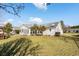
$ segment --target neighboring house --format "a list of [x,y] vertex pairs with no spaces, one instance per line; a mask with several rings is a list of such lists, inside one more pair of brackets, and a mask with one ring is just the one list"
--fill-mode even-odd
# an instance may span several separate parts
[[29,25],[23,24],[20,28],[20,35],[30,35],[31,31],[29,26],[31,25]]
[[69,30],[68,28],[66,32],[77,33],[79,33],[79,28],[70,28]]
[[42,35],[43,32],[38,30],[31,30],[31,27],[34,25],[30,24],[22,24],[24,25],[20,26],[20,35]]
[[63,34],[63,30],[62,27],[61,22],[54,22],[56,23],[51,23],[46,26],[48,27],[43,33],[43,35],[56,35],[54,34],[59,33],[61,36]]
[[35,34],[40,35],[56,35],[54,34],[59,33],[61,36],[63,33],[63,31],[62,26],[60,22],[54,22],[56,23],[51,23],[47,25],[48,28],[44,31],[35,30],[31,30],[31,25],[22,25],[20,29],[20,35],[37,35]]

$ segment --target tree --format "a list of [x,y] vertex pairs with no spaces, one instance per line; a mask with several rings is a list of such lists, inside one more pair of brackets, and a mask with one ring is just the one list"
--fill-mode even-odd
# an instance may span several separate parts
[[7,38],[10,37],[10,33],[12,30],[12,24],[11,23],[7,23],[4,27],[3,30],[6,34],[7,32]]
[[45,26],[41,26],[40,24],[40,30],[43,31],[47,29],[47,27]]
[[4,32],[9,33],[12,31],[12,24],[11,23],[7,23],[4,27]]
[[35,24],[31,27],[31,30],[38,30],[38,26],[39,25]]
[[63,32],[65,32],[66,28],[65,29],[64,21],[62,20],[60,21],[62,26]]
[[61,21],[62,28],[64,28],[64,21],[61,20],[60,23]]
[[34,24],[35,25],[31,27],[31,30],[38,30],[42,31],[46,30],[47,27],[46,27],[42,25],[38,26],[40,25]]
[[74,25],[76,26],[71,26],[71,28],[76,29],[74,28],[79,28],[79,25]]
[[37,34],[38,26],[39,25],[35,24],[31,27],[32,34],[35,35]]
[[38,30],[41,34],[42,35],[44,30],[46,30],[48,28],[42,25],[33,24],[35,25],[31,27],[31,32],[32,30],[33,35],[38,35],[37,31],[38,33]]
[[19,13],[20,13],[23,8],[24,10],[24,4],[21,4],[17,3],[19,4],[9,3],[10,4],[4,3],[0,3],[0,9],[1,9],[7,12],[8,13],[15,15],[20,16]]

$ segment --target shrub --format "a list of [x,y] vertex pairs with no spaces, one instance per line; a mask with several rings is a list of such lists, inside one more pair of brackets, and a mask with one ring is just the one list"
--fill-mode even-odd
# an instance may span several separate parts
[[12,56],[16,55],[20,56],[31,55],[38,55],[37,49],[38,51],[39,47],[39,44],[34,45],[31,40],[24,38],[19,38],[21,39],[16,39],[16,40],[5,43],[1,45],[0,46],[0,56]]
[[15,30],[16,34],[19,34],[20,30]]

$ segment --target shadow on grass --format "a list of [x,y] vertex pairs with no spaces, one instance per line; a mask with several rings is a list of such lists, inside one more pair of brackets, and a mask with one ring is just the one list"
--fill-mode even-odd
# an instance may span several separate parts
[[79,37],[79,35],[71,35],[74,37]]
[[62,36],[64,41],[67,42],[69,41],[67,40],[74,40],[75,43],[79,50],[79,37],[77,36],[72,36],[74,35],[70,36]]
[[34,55],[38,55],[38,54],[37,50],[41,49],[39,48],[39,44],[33,44],[31,40],[24,38],[19,38],[21,39],[16,39],[16,40],[5,43],[1,45],[0,46],[0,56],[16,56],[14,55],[21,56],[32,55],[36,56]]

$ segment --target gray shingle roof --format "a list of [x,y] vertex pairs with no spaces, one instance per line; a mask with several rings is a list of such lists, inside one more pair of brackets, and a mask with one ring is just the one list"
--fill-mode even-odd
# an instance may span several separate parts
[[57,28],[55,27],[57,26],[59,22],[55,22],[53,23],[49,23],[48,22],[47,27],[51,28],[49,27],[53,28]]

